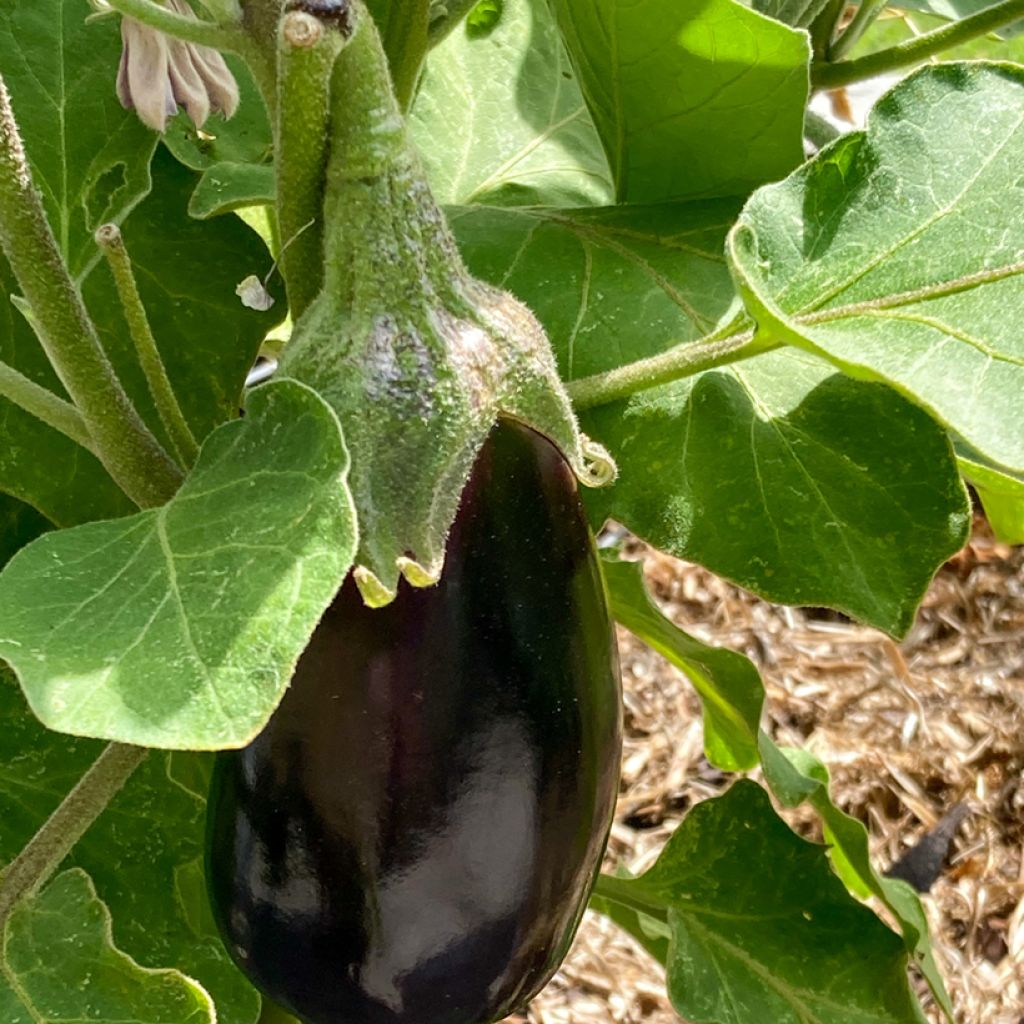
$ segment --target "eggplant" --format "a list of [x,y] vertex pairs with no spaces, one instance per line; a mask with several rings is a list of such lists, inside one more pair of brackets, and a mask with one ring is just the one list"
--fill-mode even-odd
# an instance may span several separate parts
[[616,645],[596,551],[570,467],[551,441],[519,422],[502,418],[490,433],[474,465],[449,537],[444,571],[435,586],[415,590],[402,581],[396,600],[381,609],[367,608],[350,576],[315,631],[288,690],[264,731],[245,749],[217,754],[208,805],[207,884],[214,915],[233,960],[263,993],[308,1024],[487,1024],[524,1005],[551,978],[567,951],[599,869],[617,793],[621,744],[621,692]]

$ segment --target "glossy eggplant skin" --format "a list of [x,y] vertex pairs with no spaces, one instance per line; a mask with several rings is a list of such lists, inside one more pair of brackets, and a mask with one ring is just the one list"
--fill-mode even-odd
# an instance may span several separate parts
[[617,793],[621,740],[621,694],[616,647],[597,557],[572,472],[549,440],[512,420],[495,426],[476,463],[452,530],[441,582],[428,590],[403,587],[391,606],[370,611],[349,579],[313,635],[282,703],[263,732],[246,748],[217,756],[208,810],[207,877],[212,906],[228,950],[258,989],[308,1024],[488,1024],[524,1004],[548,981],[566,953],[599,867]]

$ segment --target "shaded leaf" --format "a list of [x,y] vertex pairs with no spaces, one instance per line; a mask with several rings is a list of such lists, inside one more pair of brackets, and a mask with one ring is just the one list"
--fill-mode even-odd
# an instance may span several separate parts
[[[832,373],[826,362],[792,350],[772,353],[584,412],[583,428],[612,451],[621,471],[617,484],[585,495],[596,520],[611,515],[655,546],[701,564],[774,601],[834,606],[897,634],[906,629],[935,569],[962,545],[970,516],[945,433],[911,404],[890,391]],[[735,295],[722,255],[725,234],[737,207],[733,200],[649,207],[558,211],[461,208],[449,211],[460,247],[473,273],[516,293],[536,312],[550,335],[563,377],[572,379],[598,373],[700,338],[735,314]]]
[[[949,21],[960,20],[994,5],[999,0],[900,0],[898,7],[930,13]],[[1004,38],[1010,38],[1024,33],[1024,20],[999,30],[996,34]]]
[[1018,215],[1024,180],[1019,173],[1024,154],[1024,67],[952,63],[925,68],[901,82],[874,107],[866,131],[848,134],[784,182],[761,190],[751,200],[730,236],[730,254],[747,308],[758,321],[761,337],[799,346],[823,356],[852,376],[885,381],[919,404],[988,459],[1010,469],[1024,469],[1024,433],[1019,424],[1019,401],[1024,388],[1024,337],[1017,326],[1024,309],[1024,220]]
[[600,204],[610,200],[611,186],[606,159],[545,0],[519,0],[508,4],[495,28],[483,34],[468,23],[455,29],[429,57],[410,120],[410,129],[438,200],[444,203],[544,204],[563,206]]
[[0,569],[19,550],[40,535],[52,528],[52,524],[34,508],[6,494],[0,493]]
[[229,120],[216,116],[207,121],[200,132],[184,112],[168,121],[167,132],[161,137],[164,145],[182,164],[196,171],[204,171],[221,163],[268,165],[272,163],[273,147],[272,134],[266,108],[247,67],[241,59],[232,55],[226,55],[225,59],[239,86],[239,105],[236,114]]
[[823,849],[797,837],[774,812],[765,792],[752,782],[740,781],[722,796],[697,804],[670,838],[654,867],[635,880],[600,879],[598,894],[665,922],[673,933],[668,958],[668,993],[680,1015],[694,1024],[847,1024],[854,1020],[868,1024],[923,1024],[925,1019],[907,979],[907,956],[900,940],[869,910],[855,901],[829,869]]
[[[260,1014],[260,997],[232,962],[219,937],[207,905],[203,874],[205,805],[210,759],[209,755],[152,753],[76,846],[66,863],[86,870],[111,913],[116,944],[146,968],[172,967],[197,980],[216,1002],[218,1024],[255,1024]],[[13,858],[103,749],[100,742],[73,738],[44,729],[30,713],[14,679],[0,678],[0,864]]]
[[753,0],[752,7],[759,12],[785,24],[802,28],[808,27],[825,7],[829,0]]
[[712,647],[690,636],[669,620],[653,602],[644,584],[642,563],[605,559],[602,563],[613,617],[646,644],[661,654],[687,676],[700,696],[704,715],[704,746],[708,761],[722,770],[737,771],[752,769],[758,762],[757,738],[765,691],[758,670],[745,656],[725,648]]
[[85,872],[74,868],[58,876],[42,892],[19,905],[6,923],[3,936],[4,957],[0,961],[0,1015],[10,1024],[75,1024],[80,1021],[110,1024],[214,1024],[216,1017],[210,998],[199,985],[177,971],[144,969],[114,946],[109,912],[96,893],[91,880]]
[[608,447],[619,464],[620,478],[612,488],[586,496],[597,518],[612,516],[658,548],[699,563],[774,602],[834,607],[897,636],[905,633],[936,569],[964,544],[969,526],[969,508],[946,435],[929,417],[888,388],[856,381],[835,373],[817,359],[792,351],[779,351],[636,395],[628,401],[591,410],[582,418],[586,433]]
[[216,216],[247,206],[275,203],[276,197],[275,175],[273,166],[223,162],[207,168],[203,173],[189,201],[188,212],[193,218],[204,219]]
[[760,184],[783,177],[803,160],[803,113],[808,99],[809,42],[806,35],[730,0],[706,0],[683,5],[673,0],[640,0],[628,4],[615,0],[594,0],[586,5],[568,0],[551,1],[610,165],[619,202],[647,203],[712,196],[745,196]]
[[120,223],[150,189],[149,165],[158,136],[143,126],[133,112],[122,109],[114,89],[122,45],[117,18],[84,21],[92,11],[87,0],[7,0],[0,8],[0,67],[11,93],[14,111],[24,139],[36,184],[41,191],[50,223],[74,274],[79,275],[98,259],[91,235],[104,222]]
[[344,480],[348,461],[335,415],[317,394],[296,382],[282,379],[250,393],[247,418],[222,425],[207,439],[194,470],[168,505],[116,521],[95,523],[43,536],[16,555],[0,576],[0,653],[14,668],[36,714],[48,727],[71,733],[168,748],[209,749],[243,746],[260,730],[280,699],[298,657],[350,566],[355,546],[354,513]]

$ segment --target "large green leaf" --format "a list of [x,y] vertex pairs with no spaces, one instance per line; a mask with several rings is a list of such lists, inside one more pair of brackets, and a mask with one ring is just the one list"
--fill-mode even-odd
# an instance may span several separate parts
[[[279,322],[286,306],[282,300],[271,312],[257,312],[243,307],[235,287],[248,275],[265,276],[273,262],[260,236],[235,216],[200,222],[188,217],[187,208],[197,177],[161,150],[153,161],[154,190],[123,225],[124,237],[155,338],[179,402],[196,438],[201,441],[215,425],[238,415],[244,382],[268,330]],[[105,262],[94,269],[83,287],[85,298],[100,330],[102,343],[135,403],[157,434],[164,433],[133,349],[110,271]],[[281,297],[276,282],[270,282],[274,293]]]
[[665,617],[653,602],[644,584],[641,563],[604,560],[602,566],[609,593],[611,612],[617,621],[666,658],[689,678],[701,699],[704,718],[704,745],[707,758],[713,765],[727,771],[749,770],[758,763],[758,733],[765,691],[758,670],[749,659],[735,651],[710,646],[688,635]]
[[[0,491],[28,504],[57,526],[70,526],[100,518],[112,518],[130,513],[136,507],[120,490],[95,456],[50,427],[6,400],[0,400]],[[26,319],[9,299],[19,290],[6,260],[0,252],[0,359],[37,383],[66,398],[66,394],[53,372],[41,346]]]
[[586,431],[610,449],[621,467],[616,486],[587,496],[596,513],[617,518],[655,546],[700,563],[767,598],[784,603],[832,606],[897,636],[905,633],[936,568],[966,541],[970,510],[946,434],[926,415],[888,388],[851,380],[806,354],[785,350],[639,394],[626,402],[594,409],[583,418]]
[[194,470],[168,505],[116,521],[95,523],[47,534],[19,552],[0,575],[0,653],[15,670],[36,714],[49,727],[74,734],[167,748],[212,749],[245,745],[262,727],[281,697],[298,657],[348,569],[355,549],[354,513],[345,482],[348,460],[335,415],[316,393],[295,381],[281,380],[251,392],[246,418],[222,425],[207,439]]
[[[218,1024],[254,1024],[260,1013],[260,997],[233,964],[222,944],[207,906],[203,877],[204,819],[209,755],[152,753],[79,842],[66,863],[87,871],[113,918],[113,934],[118,946],[146,968],[175,968],[200,983],[216,1003]],[[13,858],[55,808],[102,749],[102,743],[69,737],[44,729],[32,715],[14,681],[4,677],[0,685],[0,864]],[[56,959],[56,949],[48,951],[47,960]],[[80,985],[85,977],[70,980]]]
[[803,158],[803,122],[808,93],[809,42],[806,35],[730,0],[704,0],[682,4],[675,0],[595,0],[586,4],[568,0],[551,0],[588,105],[605,148],[620,202],[645,203],[709,196],[745,196],[756,187],[790,172]]
[[[906,629],[935,569],[963,543],[968,522],[966,501],[944,431],[894,392],[833,374],[825,362],[790,349],[635,395],[632,399],[585,412],[584,429],[611,449],[621,473],[616,485],[586,494],[596,518],[612,516],[662,550],[700,563],[775,601],[834,606],[896,634]],[[700,338],[717,322],[729,319],[736,299],[721,250],[736,204],[717,201],[657,207],[558,211],[464,208],[452,212],[452,222],[466,260],[475,273],[518,294],[537,313],[548,331],[566,379],[592,375]]]
[[730,254],[748,308],[757,319],[762,338],[800,346],[828,359],[852,376],[885,381],[918,403],[992,462],[1010,469],[1024,469],[1024,432],[1020,420],[1020,397],[1024,390],[1024,339],[1019,326],[1024,310],[1024,219],[1020,215],[1024,153],[1024,68],[1007,65],[956,64],[927,67],[907,78],[875,106],[865,131],[845,136],[786,181],[756,193],[730,236]]
[[[926,12],[950,21],[956,21],[970,16],[995,4],[999,0],[900,0],[896,7]],[[1004,38],[1017,36],[1024,32],[1024,22],[1016,22],[1010,26],[999,31],[998,35]]]
[[997,539],[1007,544],[1024,544],[1024,473],[1013,473],[996,467],[965,445],[958,442],[955,446],[960,469],[964,477],[975,489],[981,501],[993,532]]
[[506,4],[496,29],[484,35],[463,24],[431,53],[409,124],[438,199],[446,203],[545,204],[563,206],[600,204],[610,200],[612,190],[606,159],[545,0],[519,0]]
[[6,0],[0,7],[0,62],[25,143],[36,184],[41,191],[52,228],[76,276],[98,257],[91,235],[104,222],[120,223],[150,188],[149,163],[158,137],[143,126],[134,113],[121,108],[114,89],[122,45],[116,17],[84,22],[91,10],[88,0]]
[[216,1016],[208,995],[195,982],[173,969],[144,969],[115,947],[111,936],[109,911],[98,897],[87,873],[76,869],[61,874],[40,893],[17,907],[3,930],[3,955],[0,959],[0,1015],[9,1024],[76,1024],[87,1021],[101,1024],[214,1024]]
[[900,940],[873,913],[855,901],[829,869],[824,850],[797,837],[775,813],[765,792],[752,782],[740,781],[721,797],[698,803],[671,837],[653,868],[635,880],[602,878],[597,893],[668,925],[672,935],[667,966],[669,995],[680,1014],[694,1024],[864,1024],[923,1024],[925,1019],[907,978],[907,955]]

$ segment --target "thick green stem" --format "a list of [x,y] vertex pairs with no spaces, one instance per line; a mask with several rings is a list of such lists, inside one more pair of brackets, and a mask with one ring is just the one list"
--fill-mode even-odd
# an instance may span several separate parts
[[576,408],[580,410],[604,404],[627,397],[631,394],[762,353],[776,346],[754,341],[754,333],[752,329],[722,337],[714,337],[698,341],[681,343],[662,353],[622,366],[610,371],[571,381],[566,385],[566,389]]
[[852,49],[886,6],[889,0],[861,0],[860,5],[850,22],[828,49],[827,54],[828,61],[835,62],[842,58]]
[[138,290],[130,259],[119,228],[113,224],[107,224],[97,230],[95,238],[106,258],[115,282],[123,310],[142,370],[161,421],[183,466],[190,467],[194,464],[199,448],[180,407],[152,332],[146,311]]
[[819,150],[839,137],[842,133],[830,120],[809,109],[805,111],[804,136]]
[[181,481],[181,473],[145,425],[125,393],[100,344],[99,337],[66,266],[45,215],[41,198],[34,185],[5,84],[0,76],[0,242],[31,310],[40,338],[50,362],[83,417],[101,460],[123,491],[143,508],[160,504],[174,493]]
[[6,399],[95,454],[95,446],[81,415],[75,407],[20,373],[6,363],[0,362],[0,397]]
[[20,900],[33,894],[52,874],[149,753],[149,749],[119,744],[109,744],[21,852],[0,875],[0,935],[7,919]]
[[220,24],[179,14],[151,0],[108,0],[110,7],[122,14],[174,38],[224,51],[244,53],[249,49],[249,41],[240,24]]
[[469,13],[477,4],[480,0],[447,0],[445,14],[431,22],[428,32],[428,47],[432,48],[440,43],[457,27],[461,24]]
[[846,6],[846,0],[827,0],[826,4],[811,24],[808,30],[811,37],[812,49],[815,60],[824,59],[833,41],[836,26]]
[[948,49],[994,31],[1024,17],[1024,0],[1002,0],[1002,2],[972,15],[895,46],[853,60],[815,66],[812,71],[812,85],[818,89],[831,89],[874,77],[923,61]]
[[279,52],[279,95],[275,152],[276,164],[278,229],[282,242],[279,262],[286,286],[291,317],[298,319],[318,293],[323,282],[323,205],[329,138],[330,75],[345,39],[342,32],[303,12],[291,12],[282,19]]

